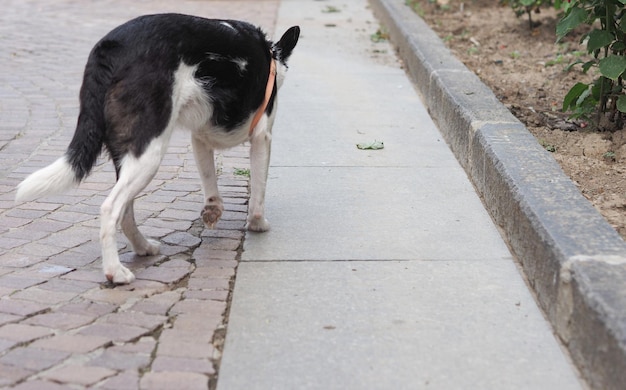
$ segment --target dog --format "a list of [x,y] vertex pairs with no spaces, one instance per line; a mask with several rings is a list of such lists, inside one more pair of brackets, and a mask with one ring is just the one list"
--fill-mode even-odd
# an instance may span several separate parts
[[213,228],[220,218],[224,208],[218,189],[214,161],[214,150],[229,148],[250,141],[251,188],[246,229],[253,231],[266,231],[270,227],[264,215],[264,201],[270,154],[272,129],[277,107],[276,95],[285,77],[288,60],[300,36],[299,26],[290,27],[276,43],[269,41],[261,29],[243,21],[211,19],[172,13],[140,16],[113,29],[94,46],[88,58],[80,91],[80,110],[74,135],[64,155],[50,165],[31,174],[17,186],[16,201],[21,202],[59,193],[77,185],[89,174],[102,150],[107,151],[115,167],[116,183],[101,206],[100,214],[101,222],[100,236],[103,269],[106,279],[115,284],[129,284],[136,278],[119,260],[116,242],[117,226],[121,228],[137,255],[156,255],[159,250],[159,242],[142,236],[136,225],[133,208],[134,199],[149,183],[157,172],[174,129],[179,127],[190,130],[192,147],[200,176],[205,204],[200,216],[207,228]]

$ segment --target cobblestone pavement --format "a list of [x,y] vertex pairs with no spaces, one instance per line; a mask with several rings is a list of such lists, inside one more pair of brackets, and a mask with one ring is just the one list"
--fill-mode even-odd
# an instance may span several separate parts
[[108,286],[101,271],[98,208],[115,182],[112,164],[102,157],[92,175],[77,189],[63,195],[14,206],[14,187],[29,173],[55,160],[63,153],[73,133],[78,111],[78,92],[87,55],[95,42],[113,27],[139,14],[174,11],[209,17],[245,19],[260,25],[272,35],[279,0],[220,1],[182,0],[173,1],[157,0],[148,1],[4,0],[0,26],[0,387],[37,390],[69,388],[130,389],[204,389],[214,387],[227,320],[228,301],[244,234],[248,179],[235,169],[248,167],[247,147],[243,146],[216,156],[221,172],[219,182],[226,210],[215,231],[204,230],[199,218],[203,201],[187,134],[176,135],[156,177],[135,204],[138,224],[145,235],[162,240],[161,255],[144,258],[136,257],[119,234],[121,259],[135,274],[138,280],[127,286]]

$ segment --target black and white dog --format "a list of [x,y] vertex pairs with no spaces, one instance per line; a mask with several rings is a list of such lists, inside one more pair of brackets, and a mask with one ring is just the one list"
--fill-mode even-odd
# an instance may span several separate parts
[[61,192],[77,184],[89,174],[104,146],[110,155],[115,166],[117,182],[101,207],[101,227],[100,236],[104,274],[109,281],[121,284],[133,282],[134,274],[119,262],[115,235],[119,224],[138,256],[158,254],[159,243],[144,237],[137,228],[133,208],[134,199],[153,178],[167,149],[173,130],[178,127],[191,130],[193,151],[200,174],[205,203],[201,216],[207,227],[212,228],[222,215],[223,202],[218,191],[213,151],[250,141],[251,191],[247,229],[255,231],[266,231],[270,227],[264,216],[264,200],[270,153],[271,131],[276,111],[276,94],[284,79],[287,68],[286,64],[299,38],[299,27],[295,26],[286,31],[277,43],[271,43],[260,29],[245,22],[230,20],[215,20],[179,14],[159,14],[139,17],[114,29],[96,44],[88,59],[80,92],[80,111],[74,136],[65,154],[52,164],[32,174],[19,184],[15,200],[24,201]]

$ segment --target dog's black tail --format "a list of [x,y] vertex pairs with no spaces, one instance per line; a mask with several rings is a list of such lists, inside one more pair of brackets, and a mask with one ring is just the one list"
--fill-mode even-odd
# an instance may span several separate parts
[[75,132],[72,140],[64,155],[50,165],[33,173],[17,186],[16,202],[31,200],[47,195],[59,194],[75,186],[88,175],[95,164],[103,146],[106,128],[104,114],[104,102],[107,89],[111,79],[111,68],[102,62],[101,45],[96,45],[90,56],[85,71],[80,94],[80,111]]

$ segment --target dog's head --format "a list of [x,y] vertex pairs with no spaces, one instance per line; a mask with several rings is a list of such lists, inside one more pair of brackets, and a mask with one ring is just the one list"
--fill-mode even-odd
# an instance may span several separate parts
[[293,26],[286,31],[282,36],[279,41],[274,44],[272,48],[273,54],[277,61],[277,74],[276,78],[277,86],[279,89],[284,80],[287,69],[287,62],[293,51],[298,41],[300,33],[300,29],[299,26]]

